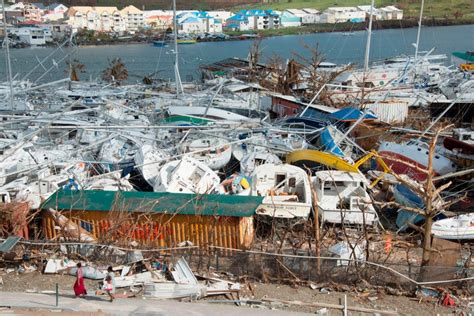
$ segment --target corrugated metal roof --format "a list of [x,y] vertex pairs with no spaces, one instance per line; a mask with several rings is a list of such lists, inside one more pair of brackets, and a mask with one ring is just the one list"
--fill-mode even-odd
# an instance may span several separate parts
[[162,192],[125,192],[107,191],[85,190],[81,191],[69,190],[58,190],[45,201],[40,208],[47,209],[97,211],[104,211],[117,210],[131,212],[149,212],[169,214],[220,216],[249,217],[255,214],[255,210],[262,202],[263,197],[227,195],[205,194],[199,195]]
[[0,253],[4,253],[8,252],[15,247],[15,246],[22,238],[23,237],[15,236],[9,236],[0,246]]

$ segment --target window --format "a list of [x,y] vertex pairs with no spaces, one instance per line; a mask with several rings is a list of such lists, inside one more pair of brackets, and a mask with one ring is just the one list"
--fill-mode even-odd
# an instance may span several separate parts
[[296,178],[292,177],[290,178],[289,178],[288,182],[288,186],[292,188],[295,188],[296,186]]
[[284,181],[286,178],[286,174],[277,174],[276,176],[275,185],[277,185]]

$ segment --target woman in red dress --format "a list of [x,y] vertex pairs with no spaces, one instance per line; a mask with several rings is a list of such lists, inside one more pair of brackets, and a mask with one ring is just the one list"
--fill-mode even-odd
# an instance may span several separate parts
[[81,263],[79,263],[78,262],[77,267],[76,281],[73,288],[76,296],[80,297],[84,297],[87,294],[84,282],[82,267]]

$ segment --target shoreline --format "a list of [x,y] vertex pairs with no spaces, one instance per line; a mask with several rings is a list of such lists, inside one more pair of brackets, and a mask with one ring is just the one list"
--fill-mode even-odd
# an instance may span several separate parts
[[[245,31],[231,32],[223,33],[231,37],[224,39],[198,39],[197,43],[206,42],[222,42],[233,41],[254,40],[257,38],[265,38],[295,35],[304,35],[322,33],[349,33],[365,31],[368,23],[339,23],[335,24],[318,24],[295,27],[272,29],[260,31]],[[113,40],[95,39],[88,41],[79,41],[75,44],[80,47],[111,46],[145,44],[151,45],[156,40],[160,40],[155,36],[136,38],[123,40],[117,39]],[[376,21],[373,25],[373,30],[402,29],[414,28],[418,26],[418,21],[414,19],[405,19],[407,20],[387,21]],[[466,25],[474,25],[474,19],[463,19],[455,20],[439,19],[431,18],[423,21],[423,27],[436,27]],[[42,46],[36,46],[16,47],[16,49],[45,47],[56,47],[57,43]]]

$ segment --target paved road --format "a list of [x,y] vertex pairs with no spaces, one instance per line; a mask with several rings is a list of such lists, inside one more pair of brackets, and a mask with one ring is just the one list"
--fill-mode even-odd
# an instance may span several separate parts
[[[135,298],[120,298],[111,303],[104,297],[92,296],[88,296],[86,299],[76,298],[72,295],[63,295],[59,297],[59,307],[55,306],[55,294],[49,294],[28,293],[16,292],[0,292],[0,306],[6,306],[14,308],[34,308],[46,310],[55,310],[60,309],[64,311],[94,312],[101,311],[108,314],[117,315],[137,315],[141,316],[154,315],[167,315],[176,316],[183,315],[208,316],[213,315],[240,316],[244,315],[255,316],[264,315],[268,316],[299,315],[305,314],[291,312],[258,308],[252,308],[232,306],[228,306],[223,304],[201,303],[185,303],[172,300],[155,300]],[[0,310],[0,315],[4,314]]]

